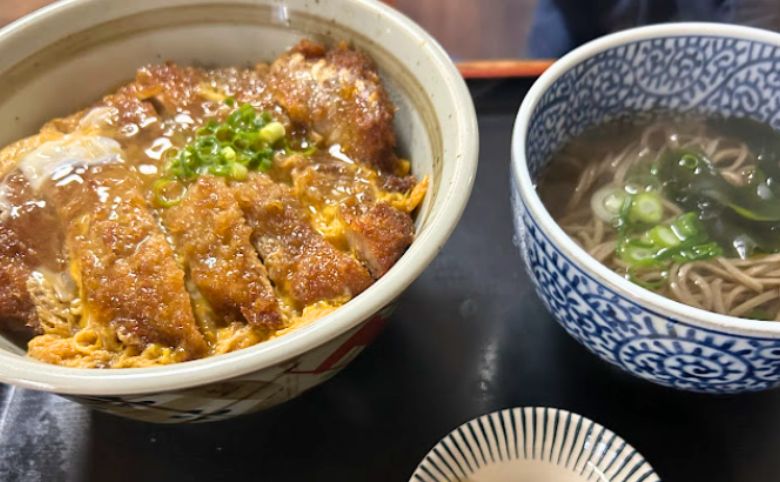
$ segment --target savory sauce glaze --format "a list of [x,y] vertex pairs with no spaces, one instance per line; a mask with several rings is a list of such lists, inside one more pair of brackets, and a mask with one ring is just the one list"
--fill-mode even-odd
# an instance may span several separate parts
[[428,183],[409,174],[410,163],[395,156],[394,109],[369,58],[342,45],[330,50],[306,40],[269,65],[209,70],[166,64],[141,68],[133,81],[82,112],[46,123],[39,134],[0,150],[0,164],[6,174],[0,187],[0,327],[6,335],[28,342],[28,354],[45,362],[82,367],[130,367],[170,363],[237,350],[287,332],[338,307],[382,276],[410,244],[414,233],[411,215],[425,194]]

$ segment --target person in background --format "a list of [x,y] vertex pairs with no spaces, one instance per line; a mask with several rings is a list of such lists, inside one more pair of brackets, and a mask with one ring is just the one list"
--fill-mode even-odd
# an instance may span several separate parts
[[780,31],[780,3],[776,0],[539,0],[531,28],[527,54],[531,57],[542,58],[555,58],[592,39],[616,31],[637,26],[670,21],[701,21],[735,23]]

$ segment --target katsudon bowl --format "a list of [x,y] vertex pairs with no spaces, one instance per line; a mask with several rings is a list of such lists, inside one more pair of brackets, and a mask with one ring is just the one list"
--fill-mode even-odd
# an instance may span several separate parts
[[397,109],[395,123],[400,155],[411,160],[413,174],[430,177],[428,192],[415,217],[415,239],[397,263],[373,285],[335,311],[283,336],[231,353],[170,365],[145,368],[105,369],[71,368],[46,364],[27,357],[22,347],[0,337],[0,382],[62,395],[100,410],[140,420],[163,423],[199,422],[220,420],[277,405],[330,378],[352,360],[372,340],[389,315],[395,300],[435,257],[458,222],[470,194],[477,163],[478,138],[474,108],[464,82],[442,48],[417,25],[382,3],[365,0],[135,0],[72,0],[51,5],[0,30],[0,114],[2,146],[34,133],[48,120],[77,111],[132,78],[138,66],[170,60],[187,65],[232,66],[272,60],[303,37],[331,44],[344,40],[372,57]]

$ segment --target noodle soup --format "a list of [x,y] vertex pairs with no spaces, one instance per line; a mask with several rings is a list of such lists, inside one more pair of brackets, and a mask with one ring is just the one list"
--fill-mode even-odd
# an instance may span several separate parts
[[677,119],[659,116],[652,121],[640,124],[621,122],[608,123],[586,131],[555,153],[538,185],[540,197],[561,228],[597,260],[634,283],[680,302],[714,312],[751,319],[780,320],[780,149],[780,135],[768,126],[744,119],[691,118]]

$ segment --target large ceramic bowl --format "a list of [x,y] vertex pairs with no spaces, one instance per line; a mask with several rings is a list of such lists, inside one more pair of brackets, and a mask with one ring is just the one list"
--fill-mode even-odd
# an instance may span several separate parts
[[533,186],[553,151],[586,128],[611,119],[632,117],[655,110],[748,117],[770,124],[780,130],[780,35],[752,28],[715,24],[681,23],[638,28],[603,37],[571,52],[553,65],[533,86],[520,108],[513,133],[512,158],[513,199],[516,230],[526,268],[547,308],[571,335],[600,357],[642,378],[675,388],[714,393],[727,393],[761,390],[780,384],[780,323],[734,318],[697,309],[672,301],[627,281],[592,258],[563,232],[545,209]]
[[70,0],[41,10],[0,31],[0,145],[32,133],[47,119],[77,110],[133,76],[137,66],[169,59],[186,64],[235,65],[273,59],[303,36],[330,41],[347,40],[373,57],[398,109],[396,126],[402,152],[412,160],[414,173],[431,176],[431,187],[416,220],[417,236],[410,248],[384,277],[336,312],[283,337],[230,354],[170,366],[139,369],[75,369],[43,364],[25,357],[22,349],[0,338],[0,381],[25,387],[58,393],[107,411],[153,422],[177,422],[218,420],[278,404],[331,377],[357,355],[381,327],[395,298],[420,274],[438,252],[457,223],[469,196],[476,168],[478,136],[473,106],[464,82],[442,48],[417,25],[382,3],[368,0]]

